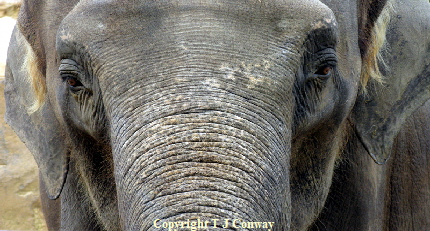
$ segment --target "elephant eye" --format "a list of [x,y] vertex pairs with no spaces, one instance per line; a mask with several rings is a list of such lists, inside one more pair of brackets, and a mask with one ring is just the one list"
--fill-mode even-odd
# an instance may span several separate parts
[[66,80],[69,86],[74,88],[76,87],[83,86],[83,84],[75,78],[71,77],[68,77],[67,80]]
[[327,48],[325,49],[320,51],[316,53],[316,57],[313,59],[315,63],[313,75],[314,78],[324,79],[328,79],[333,73],[335,70],[336,65],[337,67],[337,58],[335,50],[332,48]]
[[83,88],[83,84],[77,79],[82,78],[82,74],[83,70],[81,66],[77,64],[77,62],[73,60],[69,59],[63,59],[59,67],[59,71],[60,75],[64,82],[66,82],[70,89],[76,91],[74,90],[79,90]]
[[325,76],[327,76],[331,74],[333,70],[333,67],[331,66],[325,66],[319,69],[315,72],[316,75]]

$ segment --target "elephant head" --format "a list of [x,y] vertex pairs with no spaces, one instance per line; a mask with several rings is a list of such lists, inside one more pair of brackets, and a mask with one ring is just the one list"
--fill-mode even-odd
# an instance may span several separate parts
[[[419,106],[406,97],[392,103],[393,98],[378,97],[370,109],[364,101],[356,101],[360,86],[361,60],[372,59],[372,33],[377,17],[385,6],[385,1],[346,1],[339,3],[313,1],[234,1],[230,0],[208,1],[78,1],[58,2],[48,1],[25,1],[11,42],[6,80],[7,120],[33,153],[39,165],[42,179],[49,197],[55,199],[61,194],[61,227],[66,230],[153,230],[167,227],[168,222],[207,221],[213,226],[235,229],[250,229],[246,222],[267,222],[273,230],[304,230],[311,224],[322,208],[331,183],[334,166],[345,141],[350,121],[354,122],[365,144],[371,147],[379,145],[366,142],[371,114],[368,120],[350,114],[354,107],[372,112],[379,106],[386,114],[393,104],[398,105],[398,115],[404,118]],[[377,137],[386,137],[387,126],[395,132],[400,123],[388,122],[375,132]],[[419,91],[413,98],[418,103],[430,97],[426,91]],[[404,92],[413,76],[405,79],[399,89]],[[90,214],[77,223],[78,214]],[[28,72],[21,66],[29,66]]]

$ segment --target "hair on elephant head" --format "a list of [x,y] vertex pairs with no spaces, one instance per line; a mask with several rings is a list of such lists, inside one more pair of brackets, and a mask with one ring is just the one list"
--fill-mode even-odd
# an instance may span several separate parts
[[[40,169],[40,175],[48,198],[61,200],[61,208],[57,208],[59,223],[52,222],[64,230],[151,230],[190,227],[194,221],[206,227],[233,229],[251,229],[260,227],[275,230],[306,230],[314,221],[323,208],[332,180],[336,162],[351,133],[355,134],[376,161],[383,162],[387,159],[394,137],[407,117],[430,97],[427,88],[429,51],[421,52],[419,58],[424,63],[416,73],[400,77],[384,79],[384,86],[366,73],[379,73],[379,67],[375,64],[385,33],[376,21],[388,4],[384,1],[363,0],[335,2],[278,0],[274,1],[191,0],[187,1],[27,1],[23,2],[17,26],[11,39],[6,77],[7,120],[34,155]],[[390,95],[378,95],[379,88],[388,89]],[[428,47],[429,38],[419,43]],[[366,85],[370,87],[365,95],[362,90]]]

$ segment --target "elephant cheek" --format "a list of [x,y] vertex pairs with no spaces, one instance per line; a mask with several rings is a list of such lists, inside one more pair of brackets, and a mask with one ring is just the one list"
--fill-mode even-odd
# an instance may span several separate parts
[[[276,226],[282,228],[289,227],[291,205],[289,179],[290,130],[273,125],[248,111],[238,113],[216,110],[193,110],[183,113],[160,117],[151,121],[144,121],[145,116],[130,115],[129,117],[118,114],[112,118],[112,137],[115,171],[120,211],[126,230],[142,229],[147,230],[156,229],[153,222],[158,219],[165,221],[186,221],[190,219],[210,220],[215,219],[241,219],[245,221],[277,222]],[[267,112],[267,117],[272,116]]]

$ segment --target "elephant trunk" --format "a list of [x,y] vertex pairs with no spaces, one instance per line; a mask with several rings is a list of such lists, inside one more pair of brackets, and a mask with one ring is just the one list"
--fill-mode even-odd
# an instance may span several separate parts
[[120,102],[112,109],[111,128],[116,181],[122,219],[126,230],[146,230],[157,229],[165,222],[207,221],[208,225],[214,225],[214,219],[220,219],[218,225],[225,225],[225,219],[239,219],[245,222],[271,222],[284,223],[275,225],[281,229],[288,227],[290,218],[290,199],[289,178],[290,130],[284,118],[262,108],[261,101],[231,99],[228,94],[212,94],[209,99],[207,91],[203,93],[184,91],[189,93],[160,96],[156,103],[142,102],[139,97]]

